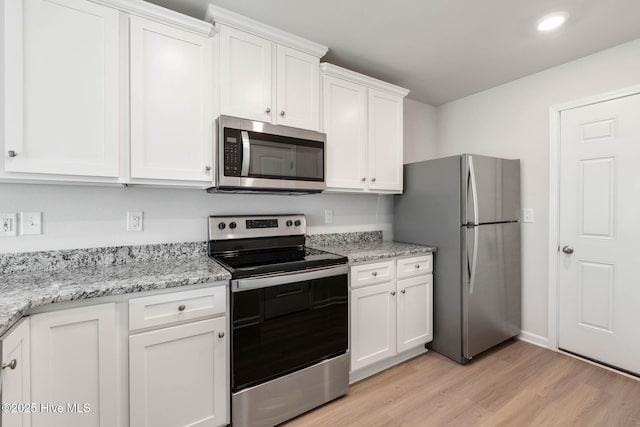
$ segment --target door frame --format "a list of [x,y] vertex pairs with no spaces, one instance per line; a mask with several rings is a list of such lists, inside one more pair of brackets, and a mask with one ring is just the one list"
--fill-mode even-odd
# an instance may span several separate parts
[[549,143],[549,217],[548,288],[548,325],[547,348],[558,352],[559,303],[558,289],[559,271],[559,243],[560,225],[559,221],[560,213],[559,193],[560,183],[560,145],[561,141],[560,126],[561,115],[563,111],[624,97],[640,94],[640,85],[633,86],[583,98],[565,103],[550,106],[549,117]]

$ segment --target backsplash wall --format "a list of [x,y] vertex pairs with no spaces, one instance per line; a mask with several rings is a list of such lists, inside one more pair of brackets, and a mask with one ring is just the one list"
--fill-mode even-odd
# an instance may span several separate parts
[[[325,194],[298,196],[252,195],[234,194],[208,194],[203,190],[169,189],[129,187],[67,186],[56,185],[0,184],[0,213],[43,212],[43,234],[34,236],[0,237],[0,253],[129,245],[199,241],[206,241],[207,215],[245,214],[304,213],[307,217],[309,234],[355,231],[383,230],[385,241],[392,238],[392,221],[393,209],[392,196],[336,194]],[[140,232],[126,232],[126,215],[128,211],[144,211],[144,230]],[[332,209],[334,213],[334,224],[325,224],[325,209]]]

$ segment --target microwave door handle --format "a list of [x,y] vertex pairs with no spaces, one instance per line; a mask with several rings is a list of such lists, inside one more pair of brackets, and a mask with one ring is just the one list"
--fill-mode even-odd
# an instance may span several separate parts
[[249,171],[250,159],[250,141],[249,136],[247,131],[241,131],[242,145],[243,150],[242,151],[242,159],[241,176],[244,177],[248,176]]

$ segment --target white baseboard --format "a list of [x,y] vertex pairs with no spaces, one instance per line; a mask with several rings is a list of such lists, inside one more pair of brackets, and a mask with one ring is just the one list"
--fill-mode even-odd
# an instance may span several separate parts
[[545,348],[548,348],[548,341],[547,337],[545,337],[525,331],[521,331],[520,335],[518,337],[519,340]]
[[355,383],[389,368],[409,360],[427,352],[428,350],[422,345],[406,351],[400,354],[378,362],[355,371],[350,372],[350,385]]

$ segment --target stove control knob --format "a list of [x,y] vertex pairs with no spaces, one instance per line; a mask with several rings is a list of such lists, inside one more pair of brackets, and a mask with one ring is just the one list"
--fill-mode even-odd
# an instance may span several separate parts
[[300,220],[296,220],[294,224],[296,225],[294,226],[299,226],[301,225],[301,221]]
[[232,222],[229,224],[229,228],[231,229],[235,229],[237,226],[238,225],[234,222]]
[[286,226],[289,227],[290,227],[294,224],[293,223],[291,220],[287,220],[286,222]]
[[220,222],[218,225],[218,227],[220,230],[224,230],[226,228],[226,224],[224,222]]

